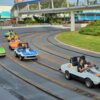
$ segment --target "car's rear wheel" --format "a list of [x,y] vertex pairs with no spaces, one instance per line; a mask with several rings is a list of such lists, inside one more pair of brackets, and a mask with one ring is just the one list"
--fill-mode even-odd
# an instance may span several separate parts
[[91,81],[88,77],[87,79],[86,77],[85,82],[86,87],[91,88],[92,88],[94,84],[93,85],[93,81]]
[[65,78],[68,80],[72,79],[71,78],[71,74],[67,71],[65,71]]
[[19,58],[21,61],[25,59],[21,56],[19,56]]

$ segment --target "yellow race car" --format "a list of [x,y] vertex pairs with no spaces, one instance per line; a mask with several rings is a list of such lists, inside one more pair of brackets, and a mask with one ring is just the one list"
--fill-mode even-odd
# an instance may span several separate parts
[[7,39],[9,43],[11,40],[19,40],[19,36],[15,34],[13,35],[9,35]]
[[13,35],[9,35],[7,39],[9,43],[12,39],[14,39],[14,36]]

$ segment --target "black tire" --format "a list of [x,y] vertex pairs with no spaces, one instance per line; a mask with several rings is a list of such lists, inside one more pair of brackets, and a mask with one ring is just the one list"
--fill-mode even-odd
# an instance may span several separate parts
[[65,78],[68,80],[72,79],[71,78],[71,74],[67,71],[65,71]]
[[37,61],[39,59],[37,58],[33,59]]
[[87,79],[86,77],[85,82],[86,87],[91,88],[92,88],[94,84],[93,85],[93,81],[91,81],[88,77]]
[[6,55],[2,56],[5,57],[6,57]]
[[16,58],[17,57],[19,56],[15,53],[17,52],[14,53]]
[[12,50],[12,49],[9,45],[9,49]]
[[4,55],[1,57],[6,57],[6,55]]
[[25,59],[21,56],[19,56],[19,59],[22,61]]

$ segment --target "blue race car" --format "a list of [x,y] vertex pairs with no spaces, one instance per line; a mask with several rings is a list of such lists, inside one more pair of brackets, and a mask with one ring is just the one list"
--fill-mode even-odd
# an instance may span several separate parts
[[29,59],[33,59],[37,60],[37,58],[38,54],[36,50],[32,50],[31,47],[30,49],[28,43],[19,43],[18,48],[17,47],[14,51],[15,53],[15,57],[17,57],[21,60]]

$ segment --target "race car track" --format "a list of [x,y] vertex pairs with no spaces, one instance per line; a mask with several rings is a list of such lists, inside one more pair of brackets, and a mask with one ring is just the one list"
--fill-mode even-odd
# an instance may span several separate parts
[[[53,52],[53,50],[52,51],[50,51],[51,49],[48,51],[48,50],[46,50],[46,47],[43,46],[41,43],[42,43],[42,41],[39,41],[39,39],[37,39],[36,36],[35,39],[38,40],[40,45],[35,46],[38,47],[38,50],[40,48],[40,50],[43,50],[43,52],[49,53],[48,52],[51,54],[57,56],[57,55],[55,55],[55,53],[52,53]],[[99,62],[97,62],[99,66],[100,64]],[[33,42],[33,44],[35,45],[34,43],[36,42]],[[31,39],[35,41],[34,39]],[[47,42],[45,42],[46,44]],[[56,48],[55,50],[57,50]],[[43,39],[40,39],[43,40]],[[38,44],[38,43],[35,43]],[[44,48],[45,48],[45,51]],[[49,45],[47,44],[47,45]],[[41,49],[41,48],[43,48]],[[66,57],[67,58],[67,56]],[[68,58],[69,59],[69,57]],[[66,60],[67,61],[67,59]],[[99,59],[98,60],[99,61]],[[42,35],[41,35],[42,36]],[[41,47],[40,47],[41,46]],[[50,52],[49,52],[50,51]],[[44,55],[45,56],[45,55]],[[59,56],[59,55],[58,55]],[[61,57],[62,58],[62,57]],[[53,58],[52,58],[53,59]],[[91,59],[92,59],[92,58]],[[94,58],[93,58],[94,59]]]
[[[84,91],[84,90],[77,87],[75,87],[69,84],[66,84],[66,82],[61,80],[58,78],[57,77],[59,74],[59,70],[51,68],[52,67],[43,64],[39,62],[32,62],[34,63],[38,63],[39,64],[38,67],[44,67],[47,69],[42,69],[47,71],[42,72],[38,70],[35,70],[37,69],[32,67],[35,67],[30,64],[31,65],[30,67],[27,63],[27,65],[23,63],[22,65],[20,62],[20,64],[14,60],[13,61],[13,57],[9,56],[9,60],[10,59],[14,62],[18,64],[16,65],[19,65],[29,71],[36,74],[37,75],[43,78],[56,84],[64,88],[71,89],[69,90],[75,91],[75,92],[80,94],[83,95],[94,98],[94,99],[98,99],[96,98],[99,97],[94,94],[87,91]],[[48,72],[49,74],[49,72],[53,74],[54,72],[55,74],[55,76],[48,75],[46,72]],[[63,96],[62,98],[64,99]],[[61,76],[62,78],[62,75]]]
[[[73,93],[73,98],[75,95],[78,99],[79,96],[88,97],[91,99],[94,99],[99,100],[100,94],[99,96],[100,91],[100,87],[98,86],[93,89],[88,89],[81,83],[73,80],[69,81],[67,81],[64,77],[62,73],[60,73],[59,69],[61,65],[62,64],[68,62],[68,61],[73,54],[73,56],[78,55],[82,55],[82,52],[81,54],[77,52],[77,53],[73,51],[67,51],[67,49],[65,48],[59,47],[54,43],[52,42],[54,41],[52,38],[53,36],[63,30],[56,30],[58,29],[52,30],[47,33],[45,29],[42,29],[42,33],[40,30],[39,32],[37,31],[32,30],[25,34],[20,34],[21,40],[29,43],[31,47],[32,48],[38,50],[39,54],[38,61],[31,60],[27,61],[21,61],[17,58],[14,57],[14,52],[10,50],[9,51],[8,44],[6,41],[3,43],[2,44],[7,51],[7,57],[3,59],[0,60],[0,65],[11,73],[18,77],[27,83],[37,88],[46,93],[55,99],[64,100],[71,98],[72,98],[72,95],[67,95],[67,93]],[[98,66],[99,65],[100,65],[99,61],[100,61],[99,57],[91,56],[92,55],[87,55],[89,59],[90,59],[96,62]],[[86,99],[88,100],[87,97]]]
[[[33,86],[34,87],[35,87],[41,91],[42,91],[51,96],[59,100],[63,100],[64,99],[59,96],[55,94],[54,94],[50,91],[44,88],[38,84],[33,83],[32,81],[25,77],[20,74],[14,70],[13,70],[10,68],[9,68],[4,64],[0,62],[0,65],[6,70],[12,74],[16,76],[20,79]],[[25,67],[24,66],[24,68],[25,68]]]
[[[72,58],[74,54],[74,56],[76,56],[85,55],[89,60],[94,62],[95,64],[99,66],[100,64],[100,55],[98,54],[99,55],[95,54],[95,55],[91,53],[89,54],[83,52],[82,54],[82,50],[80,53],[78,50],[76,51],[68,49],[65,47],[65,49],[62,45],[62,47],[56,44],[55,43],[54,36],[53,38],[51,38],[52,34],[51,35],[49,34],[44,34],[46,35],[42,34],[41,36],[40,34],[37,38],[35,37],[35,40],[34,40],[34,38],[33,37],[32,41],[29,42],[32,43],[33,40],[33,42],[34,46],[35,46],[39,49],[50,54],[57,56],[61,58],[69,60],[71,56]],[[35,45],[38,44],[43,45],[40,47],[39,45]],[[52,35],[55,36],[55,34]],[[52,42],[53,40],[54,42],[54,43]],[[39,41],[35,41],[36,40],[37,40]],[[49,39],[50,37],[51,39]]]

